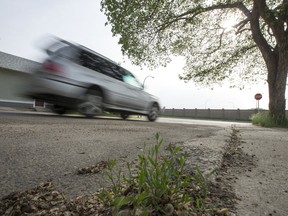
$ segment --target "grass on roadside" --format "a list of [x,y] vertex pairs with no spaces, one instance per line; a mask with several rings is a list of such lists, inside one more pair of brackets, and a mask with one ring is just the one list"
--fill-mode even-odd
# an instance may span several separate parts
[[108,166],[108,170],[104,174],[112,184],[112,188],[108,189],[103,188],[99,196],[102,201],[110,206],[113,215],[137,215],[141,216],[152,215],[197,215],[211,210],[207,210],[205,206],[205,200],[208,194],[208,181],[206,177],[205,178],[198,167],[193,174],[184,173],[184,169],[187,153],[181,152],[181,147],[176,147],[170,144],[168,147],[168,155],[160,155],[159,151],[163,143],[163,139],[156,133],[156,143],[152,148],[148,150],[144,148],[143,153],[139,155],[137,162],[127,163],[128,174],[125,174],[120,168],[116,168],[116,161],[111,161]]
[[258,113],[251,116],[251,118],[252,124],[257,125],[259,125],[263,127],[283,127],[288,128],[288,120],[282,124],[280,126],[279,123],[272,118],[271,118],[267,112],[258,112]]

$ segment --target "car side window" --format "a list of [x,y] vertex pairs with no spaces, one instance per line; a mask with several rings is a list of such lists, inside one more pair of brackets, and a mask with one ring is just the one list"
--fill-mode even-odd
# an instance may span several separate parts
[[123,81],[121,71],[119,67],[98,56],[88,52],[82,51],[79,58],[80,59],[80,63],[81,65],[90,69],[101,73],[116,79]]
[[126,83],[138,88],[142,88],[140,89],[144,88],[142,86],[135,77],[131,76],[133,75],[125,74],[127,75],[123,75],[123,81]]
[[65,46],[61,48],[56,51],[57,52],[51,53],[51,57],[53,57],[51,58],[59,56],[63,58],[69,59],[71,61],[75,62],[77,60],[77,56],[75,55],[76,51],[74,48],[66,46]]

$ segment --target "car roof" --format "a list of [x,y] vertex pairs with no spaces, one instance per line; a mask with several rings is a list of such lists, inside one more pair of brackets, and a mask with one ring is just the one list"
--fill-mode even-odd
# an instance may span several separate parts
[[103,59],[116,66],[122,69],[125,74],[129,75],[134,77],[134,76],[131,72],[124,68],[119,65],[119,64],[105,56],[97,52],[82,45],[75,43],[70,42],[60,38],[55,37],[56,41],[46,48],[46,52],[50,55],[56,52],[60,49],[64,47],[72,47],[80,51],[85,51]]

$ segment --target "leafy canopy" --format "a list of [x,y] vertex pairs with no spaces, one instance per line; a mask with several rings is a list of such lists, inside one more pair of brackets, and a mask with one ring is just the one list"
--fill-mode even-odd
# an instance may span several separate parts
[[[264,62],[258,48],[253,40],[249,22],[249,14],[253,7],[254,1],[260,1],[258,0],[153,0],[101,0],[102,7],[108,19],[108,23],[111,24],[113,35],[120,35],[119,43],[122,48],[122,52],[127,55],[136,64],[149,66],[151,69],[160,65],[164,66],[171,61],[171,56],[183,56],[186,61],[183,75],[178,76],[185,81],[193,80],[204,84],[217,83],[221,83],[224,79],[229,78],[231,83],[239,83],[239,80],[256,82],[256,78],[260,76],[266,75],[267,71],[264,66]],[[278,19],[287,14],[285,8],[288,6],[286,0],[266,0],[267,6]],[[261,32],[271,47],[272,50],[276,45],[276,41],[267,24],[259,17]]]

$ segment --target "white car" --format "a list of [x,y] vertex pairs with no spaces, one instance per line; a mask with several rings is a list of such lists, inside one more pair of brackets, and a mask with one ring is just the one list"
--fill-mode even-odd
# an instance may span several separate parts
[[100,114],[105,111],[120,113],[121,117],[125,119],[130,115],[146,115],[149,121],[155,121],[159,115],[160,107],[158,100],[153,96],[144,91],[144,87],[140,84],[133,74],[109,59],[85,47],[59,39],[57,42],[50,46],[46,50],[49,55],[40,68],[35,71],[29,84],[29,89],[26,94],[30,97],[42,100],[53,105],[53,111],[59,114],[63,114],[70,110],[76,110],[88,117],[92,117]]

